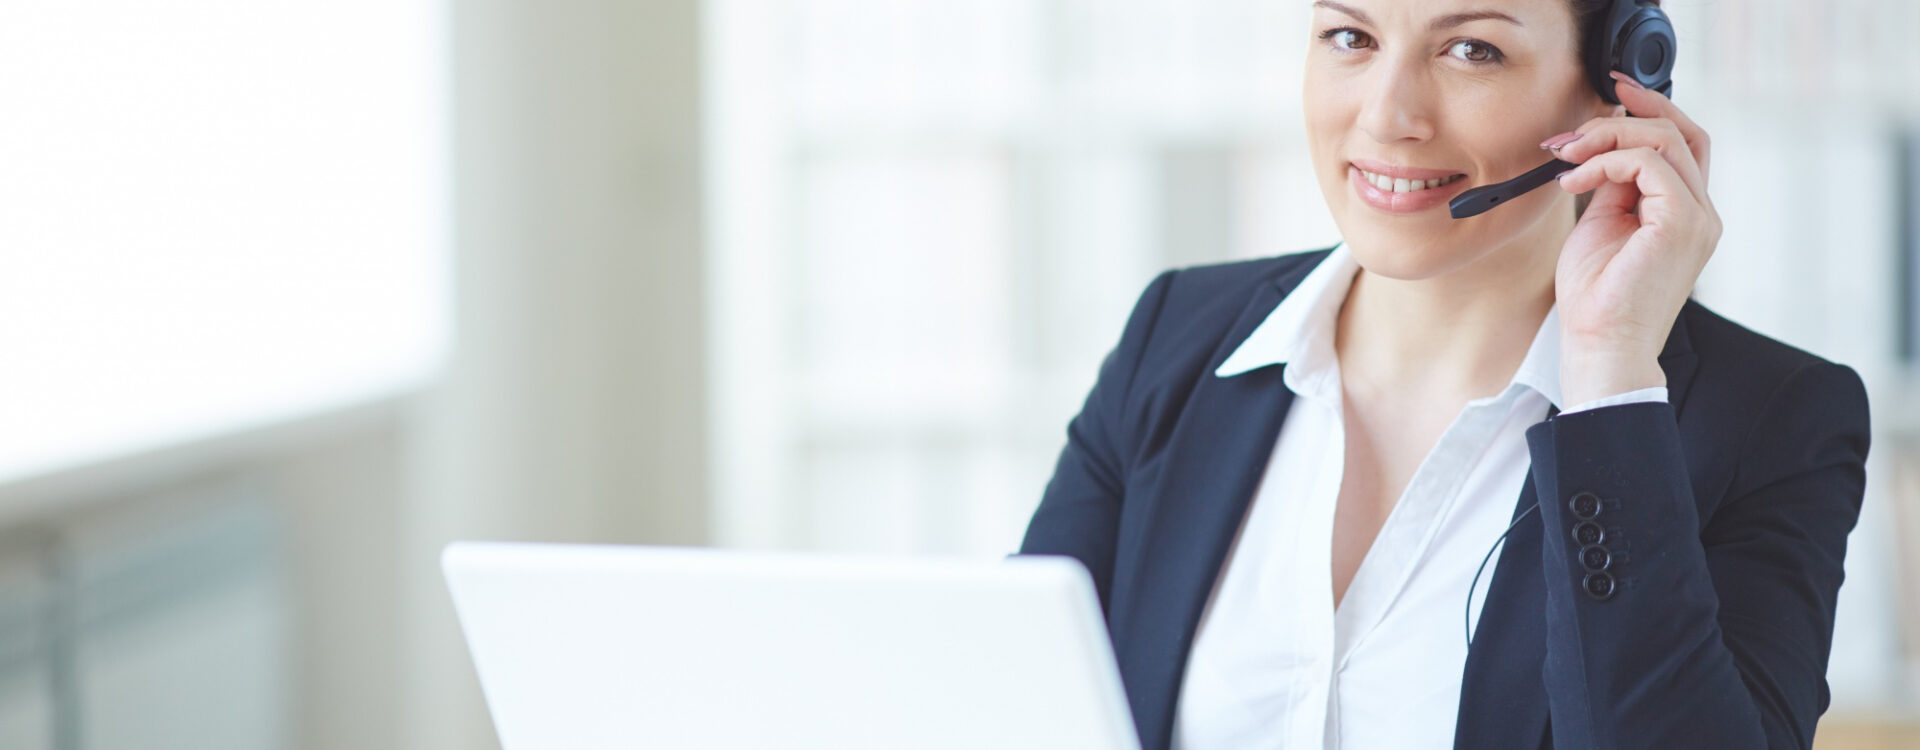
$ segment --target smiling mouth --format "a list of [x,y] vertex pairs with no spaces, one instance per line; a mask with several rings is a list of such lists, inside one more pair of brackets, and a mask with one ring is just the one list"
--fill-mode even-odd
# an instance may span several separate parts
[[1458,174],[1447,177],[1429,180],[1410,180],[1402,178],[1398,179],[1358,169],[1365,180],[1383,192],[1410,193],[1444,186],[1465,178],[1465,174]]

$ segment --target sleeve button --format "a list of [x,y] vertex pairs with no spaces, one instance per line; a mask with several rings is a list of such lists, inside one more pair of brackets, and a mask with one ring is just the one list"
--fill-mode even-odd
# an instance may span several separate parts
[[1577,517],[1583,520],[1590,520],[1597,516],[1600,511],[1601,505],[1599,498],[1591,492],[1582,492],[1573,496],[1569,502],[1569,508]]
[[1607,548],[1596,545],[1589,545],[1582,548],[1579,553],[1583,567],[1592,572],[1604,571],[1611,566],[1611,553]]
[[1598,524],[1591,521],[1582,521],[1572,528],[1572,537],[1579,545],[1596,545],[1602,543],[1605,539],[1605,532]]
[[1583,580],[1582,585],[1587,594],[1597,600],[1607,600],[1616,592],[1616,583],[1614,578],[1605,572],[1588,573]]

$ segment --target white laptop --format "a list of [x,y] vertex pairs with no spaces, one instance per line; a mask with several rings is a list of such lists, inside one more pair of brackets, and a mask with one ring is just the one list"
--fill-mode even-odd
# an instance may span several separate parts
[[705,750],[1020,750],[1133,750],[1139,746],[1090,577],[1075,560],[1051,557],[968,560],[733,551],[680,548],[457,542],[444,550],[443,567],[504,750],[698,749]]

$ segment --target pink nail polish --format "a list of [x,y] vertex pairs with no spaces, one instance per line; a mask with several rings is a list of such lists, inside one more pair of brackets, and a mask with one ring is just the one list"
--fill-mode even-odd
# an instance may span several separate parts
[[1560,148],[1570,143],[1579,139],[1583,134],[1576,131],[1569,132],[1560,134],[1550,138],[1541,144],[1541,148],[1556,151]]
[[1618,71],[1611,71],[1610,75],[1617,80],[1621,81],[1636,89],[1645,90],[1645,86],[1632,77]]

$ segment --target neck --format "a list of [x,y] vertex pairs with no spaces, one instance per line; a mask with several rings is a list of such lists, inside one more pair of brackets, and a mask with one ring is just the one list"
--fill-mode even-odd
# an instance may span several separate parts
[[1509,383],[1555,299],[1554,280],[1559,253],[1575,223],[1570,209],[1550,212],[1528,232],[1470,264],[1435,277],[1417,280],[1395,279],[1360,270],[1337,317],[1336,342],[1345,388],[1356,397],[1395,392],[1423,399],[1461,400],[1496,395]]

